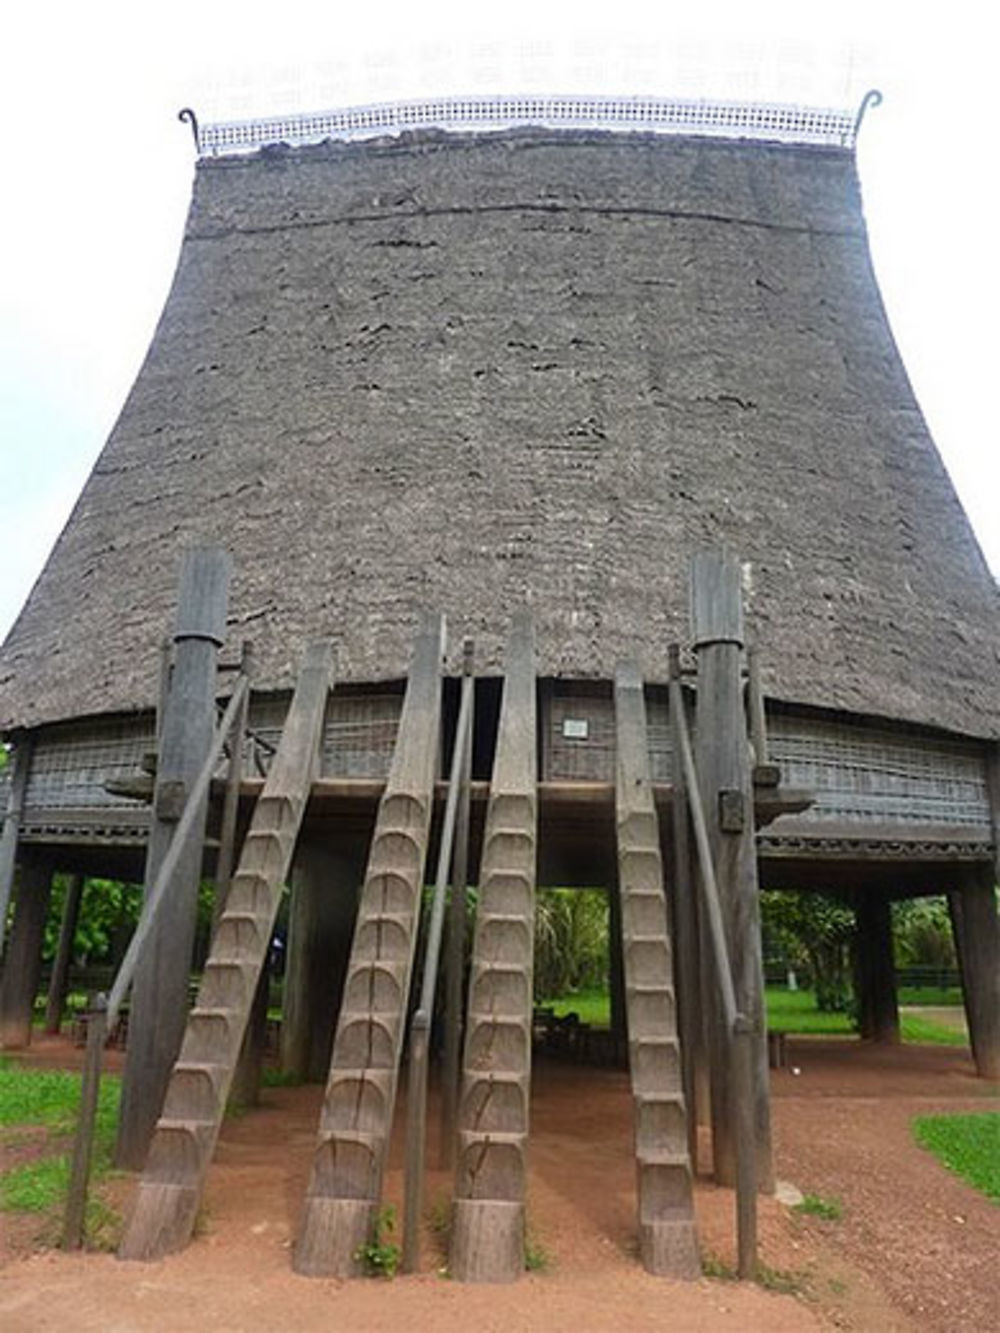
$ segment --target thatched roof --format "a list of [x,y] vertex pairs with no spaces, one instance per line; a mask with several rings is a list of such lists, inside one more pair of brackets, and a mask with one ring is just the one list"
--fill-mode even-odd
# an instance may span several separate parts
[[158,641],[169,622],[181,547],[218,539],[235,558],[231,636],[254,639],[261,685],[290,684],[306,637],[330,631],[340,640],[340,679],[379,680],[404,674],[419,607],[434,604],[477,639],[480,670],[496,666],[510,612],[527,596],[535,606],[541,674],[608,677],[623,649],[638,651],[647,677],[664,679],[667,640],[687,632],[686,564],[692,550],[723,542],[753,563],[751,611],[772,696],[994,737],[1000,733],[998,595],[909,387],[873,279],[852,153],[844,150],[635,135],[520,130],[476,137],[428,133],[389,142],[276,150],[200,164],[177,276],[143,369],[66,528],[0,655],[0,728],[152,703]]

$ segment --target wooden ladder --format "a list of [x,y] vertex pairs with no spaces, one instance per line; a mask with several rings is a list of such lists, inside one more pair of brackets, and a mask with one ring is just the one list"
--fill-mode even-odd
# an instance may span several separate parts
[[152,1260],[183,1247],[190,1239],[258,983],[262,974],[281,897],[308,797],[318,769],[320,741],[330,684],[332,647],[326,640],[308,647],[277,751],[255,809],[197,995],[171,1077],[119,1252],[120,1258]]
[[469,996],[467,1030],[458,1123],[457,1178],[449,1264],[451,1276],[464,1281],[512,1281],[524,1272],[524,1212],[533,1008],[532,996],[537,826],[536,715],[533,637],[530,620],[523,615],[512,625],[496,755],[487,814]]
[[628,664],[618,669],[615,682],[616,744],[616,823],[630,1067],[634,1104],[640,1253],[644,1266],[653,1274],[678,1278],[697,1278],[701,1271],[692,1200],[692,1178],[676,1016],[672,954],[664,889],[658,822],[650,780],[645,703],[641,678],[636,668]]
[[398,1071],[418,928],[439,741],[443,622],[438,616],[419,633],[387,785],[380,804],[360,903],[320,1121],[319,1132],[294,1259],[294,1269],[302,1274],[345,1277],[363,1271],[357,1254],[373,1235],[392,1125]]

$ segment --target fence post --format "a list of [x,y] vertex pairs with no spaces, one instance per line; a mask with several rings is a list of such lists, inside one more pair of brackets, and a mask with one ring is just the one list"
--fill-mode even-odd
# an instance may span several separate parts
[[73,1154],[62,1241],[62,1249],[79,1249],[83,1242],[85,1217],[101,1071],[103,1051],[107,1035],[107,999],[102,993],[94,998],[88,1015],[86,1049],[79,1112]]

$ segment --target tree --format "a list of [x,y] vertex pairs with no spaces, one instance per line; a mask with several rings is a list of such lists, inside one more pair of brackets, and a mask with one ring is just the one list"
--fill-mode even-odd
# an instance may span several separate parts
[[762,929],[764,933],[766,951],[779,951],[791,966],[807,972],[816,996],[817,1007],[822,1011],[847,1011],[851,1004],[851,951],[855,930],[854,912],[840,900],[819,892],[763,891],[760,896]]

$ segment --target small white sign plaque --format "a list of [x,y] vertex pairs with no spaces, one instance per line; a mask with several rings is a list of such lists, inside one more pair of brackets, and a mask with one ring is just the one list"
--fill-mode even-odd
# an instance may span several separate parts
[[588,738],[589,730],[588,721],[584,719],[565,718],[562,724],[562,732],[564,739],[585,740]]

